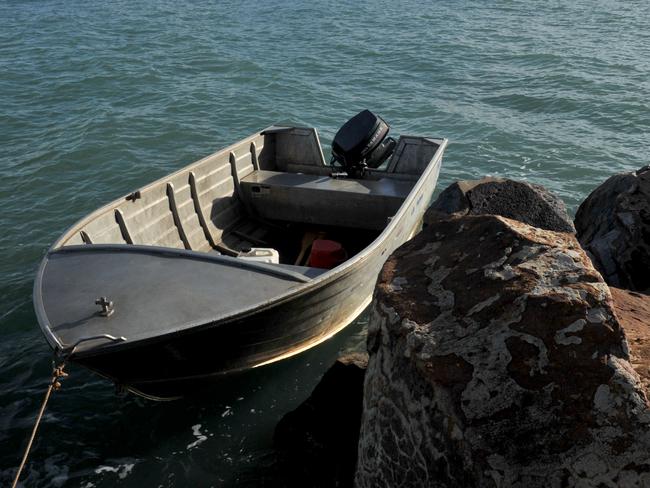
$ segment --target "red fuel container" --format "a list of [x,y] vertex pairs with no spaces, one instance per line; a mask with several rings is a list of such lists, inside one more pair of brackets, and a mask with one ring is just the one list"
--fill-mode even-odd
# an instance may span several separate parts
[[318,268],[331,269],[337,266],[347,259],[347,253],[340,243],[335,241],[322,239],[317,239],[313,241],[308,263],[309,266]]

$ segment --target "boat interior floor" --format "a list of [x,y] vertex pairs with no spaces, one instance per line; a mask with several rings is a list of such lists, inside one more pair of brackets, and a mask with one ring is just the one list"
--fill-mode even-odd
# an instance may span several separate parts
[[244,252],[253,247],[273,248],[278,251],[281,265],[285,265],[307,267],[311,245],[315,239],[326,239],[339,242],[345,250],[349,259],[370,244],[381,232],[373,230],[361,229],[265,220],[252,217],[244,217],[222,235],[222,240],[217,246],[216,251],[226,254]]

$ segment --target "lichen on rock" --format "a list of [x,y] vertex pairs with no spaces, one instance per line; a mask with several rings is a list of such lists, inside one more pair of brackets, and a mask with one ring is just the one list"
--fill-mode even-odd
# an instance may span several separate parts
[[626,339],[612,307],[610,291],[572,234],[541,229],[499,216],[444,216],[438,214],[423,232],[397,250],[386,263],[378,282],[368,337],[370,357],[365,380],[364,409],[355,482],[359,488],[390,486],[618,486],[624,483],[650,484],[650,441],[648,399],[637,372],[632,368]]

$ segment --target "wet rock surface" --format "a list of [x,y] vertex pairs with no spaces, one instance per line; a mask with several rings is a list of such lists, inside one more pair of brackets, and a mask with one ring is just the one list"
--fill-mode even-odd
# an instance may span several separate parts
[[650,416],[643,381],[633,366],[619,317],[634,306],[619,299],[618,318],[608,288],[572,234],[543,230],[501,217],[470,215],[433,220],[427,229],[397,250],[388,260],[379,279],[369,329],[368,345],[370,356],[365,383],[364,406],[355,483],[359,488],[405,486],[540,486],[650,486]]
[[596,267],[602,274],[606,282],[613,286],[639,291],[650,290],[650,166],[639,169],[637,172],[614,175],[593,191],[578,209],[575,220],[578,239],[590,255]]
[[277,486],[301,487],[351,487],[353,483],[363,400],[363,384],[368,355],[358,353],[352,353],[341,357],[335,363],[325,374],[314,390],[311,396],[296,409],[283,417],[276,427],[274,441],[277,454],[276,471]]
[[470,180],[458,181],[452,184],[443,191],[430,207],[424,220],[425,224],[429,224],[445,214],[464,215],[480,215],[491,214],[504,216],[543,229],[564,232],[575,232],[572,222],[568,215],[563,201],[542,186],[525,182],[507,179],[491,178],[485,178],[478,180]]

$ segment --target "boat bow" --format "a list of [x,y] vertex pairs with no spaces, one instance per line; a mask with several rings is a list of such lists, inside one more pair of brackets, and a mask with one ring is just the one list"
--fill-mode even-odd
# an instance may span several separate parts
[[43,260],[35,285],[34,294],[39,321],[51,345],[61,351],[69,351],[73,348],[78,353],[176,332],[189,328],[217,322],[247,309],[263,306],[279,295],[307,282],[319,271],[314,269],[252,262],[220,255],[147,246],[121,245],[82,245],[69,246],[51,251]]

